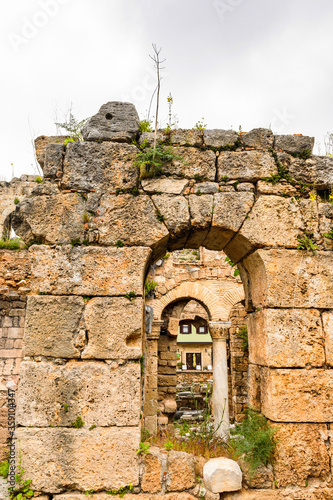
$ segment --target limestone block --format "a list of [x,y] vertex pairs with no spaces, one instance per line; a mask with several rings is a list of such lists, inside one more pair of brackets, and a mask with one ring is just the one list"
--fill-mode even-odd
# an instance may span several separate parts
[[239,234],[245,238],[254,246],[281,246],[285,248],[296,248],[299,243],[297,240],[307,229],[307,223],[311,217],[313,223],[318,230],[318,217],[316,203],[312,206],[310,200],[306,200],[305,206],[302,201],[298,202],[293,198],[286,199],[279,196],[260,196],[245,222]]
[[16,234],[22,238],[26,244],[34,239],[53,244],[58,243],[63,244],[70,243],[71,239],[80,238],[82,242],[85,234],[84,222],[85,206],[82,198],[75,193],[67,193],[48,196],[46,195],[35,196],[31,198],[27,198],[18,205],[13,217],[12,222]]
[[31,361],[22,361],[20,369],[20,382],[18,392],[17,424],[22,426],[45,427],[53,426],[62,427],[71,427],[71,423],[76,420],[77,416],[81,417],[88,429],[92,424],[103,427],[118,426],[122,427],[139,425],[140,407],[140,363],[131,363],[122,366],[90,361],[81,362],[72,360],[63,365],[43,361],[38,363]]
[[172,239],[186,237],[189,231],[190,225],[190,217],[188,203],[185,197],[181,196],[175,196],[164,194],[160,195],[153,195],[152,198],[153,202],[157,209],[164,218],[164,222]]
[[253,183],[245,182],[243,183],[241,183],[237,184],[237,191],[240,191],[253,192],[255,188],[255,185]]
[[320,487],[318,484],[313,487],[309,486],[305,489],[296,487],[295,488],[277,489],[274,490],[270,489],[262,489],[241,490],[240,492],[227,494],[222,498],[225,500],[328,500],[333,499],[333,489],[330,487]]
[[195,484],[196,479],[195,474],[194,459],[193,455],[183,452],[170,451],[168,454],[167,461],[168,474],[169,476],[167,482],[167,491],[181,491],[186,490],[192,488]]
[[232,130],[212,129],[205,129],[203,133],[205,146],[208,147],[218,148],[223,147],[230,145],[233,146],[238,138],[238,133]]
[[24,352],[25,356],[48,356],[64,358],[76,358],[80,357],[80,351],[76,345],[76,341],[80,328],[79,328],[84,306],[84,302],[82,297],[28,296],[27,301],[27,308],[25,330],[25,339]]
[[137,485],[139,481],[139,464],[136,451],[139,447],[140,437],[140,431],[138,427],[115,427],[107,428],[99,427],[91,431],[84,429],[48,428],[44,429],[20,427],[16,429],[16,436],[20,443],[20,448],[22,452],[22,466],[25,470],[25,478],[33,478],[32,486],[34,490],[46,493],[59,493],[65,489],[85,491],[90,490],[105,490],[116,489],[128,484]]
[[213,215],[213,196],[208,194],[204,194],[201,196],[193,195],[193,194],[189,196],[189,206],[191,221],[191,233],[188,240],[187,245],[188,248],[197,248],[202,244],[206,237],[209,231]]
[[96,295],[100,296],[107,295],[124,295],[133,290],[138,296],[142,294],[144,283],[144,272],[151,250],[145,247],[101,248],[103,247],[77,247],[65,246],[53,248],[43,245],[34,245],[29,248],[32,264],[31,288],[33,293],[45,293],[57,295]]
[[215,181],[215,161],[216,157],[214,152],[208,150],[204,151],[191,147],[172,146],[171,149],[174,154],[182,157],[182,160],[174,159],[169,163],[163,165],[163,169],[168,175],[183,177],[192,179],[195,178],[203,179],[211,181]]
[[328,365],[333,366],[333,310],[329,310],[331,311],[324,311],[322,314],[323,327],[324,331],[325,343],[326,361]]
[[106,142],[102,143],[76,142],[67,145],[64,161],[61,185],[63,189],[76,189],[85,191],[89,191],[93,189],[101,193],[115,193],[117,189],[131,189],[137,186],[139,175],[138,168],[133,165],[134,158],[138,150],[134,145],[122,144]]
[[141,184],[144,191],[151,194],[158,193],[162,193],[169,194],[178,195],[182,194],[184,190],[188,185],[189,181],[186,179],[175,179],[167,177],[168,178],[146,179],[142,179]]
[[315,140],[314,137],[305,136],[301,135],[274,135],[274,149],[277,151],[282,151],[286,152],[290,154],[295,154],[300,153],[304,150],[308,150],[312,152]]
[[[197,497],[185,492],[179,492],[175,493],[169,493],[162,495],[157,495],[148,493],[132,494],[126,494],[126,500],[156,500],[154,499],[163,500],[197,500]],[[86,495],[78,493],[73,493],[69,492],[52,497],[56,500],[87,500]],[[103,493],[96,493],[92,494],[88,494],[91,500],[110,500],[110,495]],[[123,495],[112,495],[112,498],[116,499],[123,498]]]
[[131,103],[116,101],[111,101],[101,106],[98,113],[91,117],[83,127],[82,134],[85,141],[101,141],[130,142],[134,139],[140,125],[140,120],[137,112],[135,106]]
[[143,492],[154,493],[159,493],[162,489],[162,465],[161,458],[160,449],[156,447],[149,447],[149,453],[143,456],[144,470],[141,483],[141,489]]
[[287,195],[291,197],[297,195],[297,189],[290,184],[284,181],[274,184],[270,182],[258,181],[257,186],[257,190],[258,194],[271,195],[269,194],[280,195]]
[[315,256],[309,252],[297,250],[273,250],[259,250],[246,259],[242,263],[246,269],[250,281],[247,285],[245,278],[245,286],[248,287],[247,294],[250,294],[252,302],[255,308],[265,305],[269,307],[302,308],[320,308],[329,309],[333,308],[333,256],[331,251],[318,251]]
[[261,488],[259,489],[268,488],[273,488],[273,483],[274,477],[272,464],[268,463],[267,466],[260,465],[254,472],[254,473],[250,471],[246,463],[241,459],[239,459],[239,463],[242,471],[243,477],[243,485],[249,488]]
[[221,250],[230,240],[240,228],[254,202],[254,197],[253,193],[245,192],[222,192],[214,195],[214,209],[211,228],[204,246],[211,250]]
[[139,358],[142,354],[143,309],[144,305],[143,301],[140,297],[131,302],[126,298],[97,297],[92,299],[88,302],[84,313],[84,317],[88,340],[87,344],[82,353],[82,359],[135,359]]
[[275,450],[273,463],[274,473],[274,478],[278,487],[284,487],[288,485],[293,485],[306,486],[308,478],[319,477],[323,480],[330,474],[330,461],[329,450],[327,446],[328,443],[327,424],[291,424],[279,424],[274,426],[277,428],[275,435],[277,445]]
[[292,178],[311,184],[315,184],[316,188],[320,190],[330,189],[333,181],[333,158],[326,156],[314,156],[307,160],[293,159],[289,167],[289,171]]
[[328,218],[333,218],[333,205],[330,203],[318,203],[318,211],[319,215],[322,215]]
[[45,153],[45,159],[43,171],[44,179],[55,179],[61,176],[62,171],[65,148],[64,144],[58,143],[51,143],[47,145]]
[[273,174],[277,174],[277,169],[274,160],[270,154],[257,151],[233,152],[229,152],[221,152],[218,158],[218,178],[228,177],[230,179],[236,179],[242,182],[255,182],[259,180],[263,177],[268,177]]
[[64,140],[69,137],[67,136],[43,136],[45,135],[37,137],[34,141],[37,160],[43,170],[44,166],[46,150],[48,144],[52,144],[54,143],[59,144],[63,144]]
[[319,369],[279,369],[261,368],[261,410],[264,415],[275,422],[333,422],[333,417],[332,393],[333,387],[333,373],[331,370]]
[[[157,130],[157,143],[165,143],[167,148],[170,144],[174,145],[185,146],[203,147],[203,135],[202,131],[194,129],[172,129],[166,134],[164,130]],[[145,132],[141,134],[139,144],[145,144],[150,147],[152,147],[154,143],[154,132]]]
[[213,194],[218,192],[219,190],[219,184],[214,182],[202,182],[195,184],[194,189],[194,190],[197,195],[204,194]]
[[324,335],[321,322],[320,311],[313,309],[264,309],[248,315],[249,355],[249,359],[250,363],[267,366],[288,368],[289,367],[322,366],[325,362]]
[[257,149],[268,149],[273,147],[274,137],[272,132],[270,129],[260,128],[256,128],[247,133],[242,134],[241,138],[242,142],[245,147],[249,147]]
[[248,399],[249,405],[256,411],[261,411],[261,368],[257,365],[249,364],[248,367],[248,385],[247,383]]
[[148,246],[155,248],[163,240],[168,239],[168,232],[164,224],[157,219],[156,210],[149,196],[145,195],[134,197],[130,195],[121,195],[117,196],[107,194],[102,196],[99,207],[100,214],[99,231],[99,242],[103,245],[115,245],[116,240],[121,240],[125,245]]
[[237,462],[226,458],[216,458],[208,460],[204,466],[203,470],[205,486],[214,493],[216,493],[241,490],[242,484],[242,472]]

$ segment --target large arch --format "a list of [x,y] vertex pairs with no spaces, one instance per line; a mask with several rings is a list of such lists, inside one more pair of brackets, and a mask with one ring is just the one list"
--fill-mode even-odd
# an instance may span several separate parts
[[207,308],[211,321],[228,321],[231,309],[237,303],[245,298],[243,287],[234,288],[230,290],[223,295],[222,299],[202,284],[194,282],[184,282],[179,285],[163,296],[158,301],[154,301],[154,320],[160,320],[164,309],[173,302],[177,301],[183,298],[191,298],[203,304]]

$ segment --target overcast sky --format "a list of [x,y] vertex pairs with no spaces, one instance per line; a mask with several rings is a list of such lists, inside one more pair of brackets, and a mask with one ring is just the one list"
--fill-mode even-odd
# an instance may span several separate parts
[[1,135],[0,176],[9,180],[13,174],[35,173],[34,158],[31,142],[32,136],[56,134],[55,121],[62,120],[72,101],[75,117],[82,119],[95,114],[103,103],[114,100],[125,100],[135,103],[141,118],[145,117],[155,84],[152,60],[148,56],[152,53],[151,42],[163,47],[161,54],[166,60],[162,83],[161,118],[165,123],[168,115],[167,96],[170,91],[174,100],[173,113],[177,115],[180,127],[191,128],[203,117],[207,128],[231,128],[247,131],[256,127],[270,127],[277,133],[300,133],[313,136],[322,143],[321,150],[324,154],[323,137],[327,131],[333,131],[332,93],[333,63],[333,0],[35,0],[2,0],[1,31]]

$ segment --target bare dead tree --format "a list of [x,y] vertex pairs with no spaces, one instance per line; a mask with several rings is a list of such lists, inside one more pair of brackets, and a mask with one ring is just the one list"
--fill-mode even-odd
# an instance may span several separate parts
[[154,63],[157,75],[157,86],[156,107],[155,125],[154,138],[154,143],[153,147],[155,151],[156,145],[157,136],[158,116],[159,106],[160,84],[161,80],[160,71],[164,69],[165,68],[160,65],[164,63],[165,59],[161,61],[160,58],[160,54],[162,47],[158,49],[157,48],[156,44],[152,44],[153,49],[154,53],[153,56],[149,56],[153,61]]

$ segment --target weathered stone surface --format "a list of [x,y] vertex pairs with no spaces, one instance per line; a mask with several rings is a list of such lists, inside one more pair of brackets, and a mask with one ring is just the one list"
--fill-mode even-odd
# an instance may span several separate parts
[[55,179],[61,176],[62,172],[65,147],[63,144],[51,143],[47,145],[45,153],[45,158],[43,171],[44,179]]
[[274,483],[273,484],[274,479],[273,468],[269,462],[266,466],[261,465],[253,472],[255,473],[251,472],[243,459],[239,459],[239,461],[243,476],[243,485],[249,488],[256,488],[261,489],[268,488],[272,488]]
[[99,207],[99,242],[103,245],[115,245],[116,241],[121,240],[125,245],[148,246],[154,249],[163,240],[167,240],[169,235],[168,231],[163,223],[157,219],[156,210],[153,203],[148,195],[142,195],[135,197],[128,195],[120,195],[118,196],[105,194],[102,198]]
[[143,459],[144,465],[144,470],[141,483],[141,489],[143,492],[154,493],[159,493],[162,489],[162,465],[160,452],[159,448],[155,447],[150,447],[148,454],[144,455]]
[[[287,248],[296,248],[299,243],[297,239],[306,229],[305,221],[303,219],[303,213],[301,205],[294,198],[288,199],[272,195],[270,196],[261,196],[256,202],[249,216],[245,221],[240,233],[248,242],[254,246],[281,246]],[[308,220],[309,217],[309,205],[308,210],[305,215]],[[316,212],[313,216],[316,217]]]
[[307,160],[300,160],[296,159],[292,161],[289,170],[291,177],[309,184],[315,184],[316,188],[322,190],[331,188],[333,181],[333,158],[325,156],[314,156]]
[[261,310],[248,315],[249,355],[250,363],[267,366],[288,368],[289,367],[322,366],[325,362],[324,335],[321,322],[320,311],[313,309],[261,309]]
[[256,411],[261,411],[261,388],[260,384],[261,376],[261,369],[258,365],[248,364],[248,385],[247,383],[248,390],[248,404]]
[[182,194],[184,190],[187,186],[189,182],[187,179],[175,179],[166,177],[168,178],[146,179],[142,179],[141,184],[145,192],[153,194],[156,193],[161,193],[178,195]]
[[194,195],[189,195],[189,206],[191,221],[191,233],[185,245],[189,248],[199,248],[199,246],[203,244],[210,229],[213,213],[213,195],[204,195],[200,196]]
[[78,142],[67,145],[63,168],[63,174],[61,182],[62,189],[76,189],[86,191],[95,190],[102,193],[108,192],[115,193],[117,189],[132,189],[137,186],[139,175],[139,168],[133,165],[133,161],[138,150],[134,145],[111,143],[106,142],[101,143]]
[[139,129],[140,121],[139,117],[134,105],[131,103],[115,101],[111,101],[101,106],[101,107],[98,113],[90,118],[83,128],[82,133],[84,140],[91,141],[96,141],[100,140],[104,141],[127,142],[131,142],[134,138]]
[[275,436],[277,444],[274,454],[273,466],[274,468],[274,478],[278,487],[284,487],[288,485],[293,485],[306,486],[308,478],[319,477],[323,479],[328,477],[330,473],[330,459],[329,450],[327,446],[329,438],[326,424],[277,424]]
[[34,239],[53,244],[58,243],[62,244],[68,243],[73,239],[79,238],[83,240],[85,232],[84,223],[84,215],[86,212],[83,199],[75,193],[60,194],[48,196],[46,195],[35,196],[24,200],[18,205],[13,217],[12,221],[16,234],[22,238],[27,243]]
[[138,359],[142,354],[143,306],[144,308],[143,300],[138,298],[133,301],[121,297],[115,298],[107,297],[105,298],[97,297],[92,299],[88,302],[84,313],[84,317],[88,340],[85,348],[82,353],[82,359]]
[[210,182],[200,182],[202,183],[197,183],[194,187],[195,193],[202,194],[213,194],[218,192],[219,191],[219,187],[218,183]]
[[80,328],[80,322],[83,312],[84,302],[82,297],[74,297],[36,296],[29,296],[27,299],[27,308],[25,330],[25,337],[24,352],[25,356],[48,356],[64,358],[75,358],[80,357],[80,351],[76,345],[76,341]]
[[170,451],[167,458],[167,465],[168,469],[169,477],[167,481],[167,491],[181,491],[186,490],[192,488],[195,484],[195,479],[194,459],[193,455],[184,452],[180,452]]
[[256,128],[247,133],[242,134],[241,140],[245,147],[249,147],[259,149],[268,149],[273,147],[274,137],[272,132],[270,129],[260,128]]
[[301,135],[274,135],[274,149],[277,151],[284,151],[290,154],[295,154],[300,153],[304,150],[308,150],[312,152],[315,140],[314,137],[305,136]]
[[205,146],[210,147],[217,148],[224,147],[229,145],[233,146],[238,138],[238,133],[232,130],[212,129],[208,130],[206,128],[203,132]]
[[190,217],[188,203],[185,197],[181,196],[175,196],[164,194],[160,195],[153,195],[152,199],[157,209],[164,218],[163,222],[164,222],[170,234],[171,238],[175,238],[187,236],[190,228]]
[[118,426],[122,427],[139,425],[140,409],[140,363],[130,363],[122,366],[90,361],[81,362],[72,360],[63,365],[58,365],[51,362],[44,362],[22,361],[20,369],[20,382],[18,392],[19,403],[16,416],[18,425],[36,427],[71,427],[77,416],[81,416],[87,429],[92,425],[103,427]]
[[297,193],[297,189],[293,186],[290,184],[286,182],[279,182],[275,184],[268,182],[262,181],[258,181],[257,186],[257,190],[258,194],[266,194],[271,195],[269,194],[278,195],[282,195],[295,196]]
[[322,215],[328,218],[333,218],[333,204],[329,203],[318,203],[318,211],[319,215]]
[[237,191],[253,192],[255,188],[255,185],[253,183],[243,182],[245,183],[241,183],[237,184]]
[[37,160],[40,165],[43,170],[44,166],[46,150],[48,144],[63,144],[64,140],[69,137],[67,136],[45,136],[43,135],[38,137],[34,140],[36,155]]
[[97,247],[76,247],[66,246],[51,248],[44,245],[33,245],[29,250],[32,262],[32,279],[31,284],[32,292],[38,294],[39,292],[56,295],[99,295],[124,295],[133,290],[137,295],[142,295],[144,274],[147,261],[151,253],[151,249],[144,247],[105,248]]
[[322,318],[324,333],[325,343],[326,361],[328,365],[333,366],[333,310],[329,310],[331,311],[324,311],[322,314]]
[[34,490],[46,493],[59,493],[65,489],[85,491],[90,490],[105,490],[116,489],[128,484],[137,485],[139,481],[139,464],[136,451],[139,447],[140,437],[140,431],[138,427],[118,427],[106,428],[98,427],[91,431],[85,429],[47,428],[49,429],[27,428],[16,428],[16,436],[20,441],[20,448],[22,452],[22,466],[25,470],[25,478],[33,478],[32,486]]
[[260,490],[256,489],[248,490],[241,490],[240,492],[227,494],[222,498],[225,500],[329,500],[333,499],[333,490],[330,486],[326,487],[321,487],[316,485],[313,487],[302,488],[294,487],[296,488],[270,489]]
[[215,181],[215,161],[216,157],[214,152],[209,150],[203,151],[193,147],[172,146],[171,149],[174,154],[182,157],[182,160],[178,159],[173,159],[172,162],[163,165],[163,171],[172,176],[176,176],[200,180],[204,180]]
[[[175,493],[168,493],[163,495],[157,495],[149,493],[131,494],[126,494],[126,500],[185,500],[197,500],[197,497],[185,492],[179,492]],[[86,495],[78,493],[69,493],[71,492],[63,494],[52,497],[56,500],[86,500]],[[95,493],[89,495],[91,500],[110,500],[110,495],[103,493]],[[112,498],[118,499],[123,497],[120,495],[112,495]]]
[[206,241],[205,242],[205,246],[211,250],[221,250],[230,240],[240,228],[252,206],[254,202],[254,197],[253,193],[243,192],[227,192],[223,193],[218,193],[214,195],[214,209],[212,221],[212,226]]
[[241,490],[242,484],[242,473],[239,466],[235,461],[225,458],[216,458],[208,460],[204,466],[203,472],[204,476],[204,482],[206,487],[214,493],[233,491]]
[[[203,147],[203,133],[201,130],[191,129],[172,129],[166,133],[160,128],[157,132],[157,143],[165,143],[166,147],[171,144],[173,145],[186,146]],[[139,144],[145,144],[150,147],[153,147],[154,141],[154,132],[145,132],[141,134]]]
[[333,417],[332,393],[333,389],[333,373],[331,370],[319,369],[279,369],[261,368],[261,411],[270,419],[276,422],[333,422]]
[[[309,252],[297,250],[273,250],[259,250],[246,259],[242,263],[247,270],[250,280],[248,291],[255,308],[263,306],[292,308],[296,307],[333,309],[333,257],[332,252],[318,251],[315,256]],[[248,286],[244,278],[246,288]]]
[[255,182],[259,180],[263,177],[268,177],[273,174],[277,174],[277,169],[271,154],[255,151],[246,151],[244,152],[221,152],[218,158],[218,177],[219,179],[227,177],[230,179],[236,179],[242,182]]

